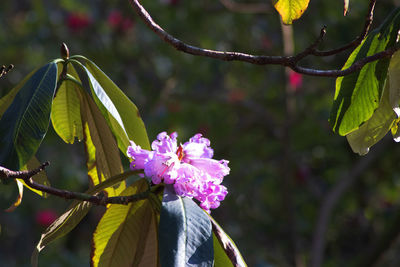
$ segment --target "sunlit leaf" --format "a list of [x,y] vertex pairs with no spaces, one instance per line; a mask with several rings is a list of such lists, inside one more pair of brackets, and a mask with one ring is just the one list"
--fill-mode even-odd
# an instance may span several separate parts
[[[129,144],[122,134],[120,129],[116,126],[115,122],[118,122],[120,128],[125,130],[129,140],[133,140],[138,145],[145,149],[150,149],[150,145],[145,126],[135,105],[109,77],[96,65],[91,61],[81,56],[78,56],[85,61],[86,70],[94,92],[97,98],[97,104],[104,107],[103,112],[106,110],[115,121],[109,119],[110,126],[119,141],[119,146],[122,152],[125,153],[126,149]],[[115,113],[115,108],[118,114]]]
[[344,0],[344,11],[343,12],[344,16],[346,16],[349,8],[349,0]]
[[278,11],[281,16],[282,20],[284,24],[292,24],[292,21],[300,18],[307,8],[309,3],[309,0],[272,0],[272,2],[276,10]]
[[0,121],[0,165],[15,170],[19,169],[26,164],[29,159],[35,154],[48,129],[52,101],[57,79],[57,68],[56,63],[52,62],[37,70],[26,82],[15,96],[13,102],[4,113]]
[[[92,266],[140,266],[139,263],[144,262],[149,265],[141,265],[144,266],[157,266],[157,245],[155,215],[149,200],[141,200],[125,205],[111,205],[107,210],[100,221],[93,236],[92,261]],[[140,193],[148,189],[147,181],[142,179],[126,189],[121,195],[130,195]],[[152,247],[152,251],[148,250]],[[142,257],[146,254],[146,258]]]
[[[112,176],[122,173],[123,169],[117,144],[109,128],[107,123],[96,105],[90,97],[85,91],[80,90],[82,119],[84,124],[85,150],[87,154],[87,162],[88,170],[93,186]],[[113,196],[117,195],[125,189],[125,182],[121,182],[120,185],[107,189],[109,196]]]
[[[83,133],[81,117],[80,112],[80,104],[79,97],[77,91],[77,85],[73,82],[68,80],[64,80],[61,85],[57,92],[52,105],[51,120],[54,128],[56,132],[65,142],[70,144],[74,143],[76,136],[79,140],[83,140]],[[72,64],[67,65],[68,74],[72,75],[76,79],[79,81],[79,77],[74,68]]]
[[[333,126],[333,130],[341,135],[346,135],[355,130],[364,122],[371,118],[372,115],[379,105],[382,95],[383,87],[385,83],[390,59],[384,58],[367,64],[360,70],[344,77],[339,77],[336,81],[336,89],[333,106],[332,107],[330,121]],[[344,69],[349,67],[355,62],[366,57],[382,51],[395,44],[400,22],[400,13],[398,8],[391,14],[379,28],[369,34],[365,40],[354,50],[343,67]]]
[[11,212],[13,211],[21,204],[23,196],[23,185],[21,181],[17,179],[16,182],[16,184],[18,188],[18,195],[16,200],[10,207],[5,210],[7,212]]
[[210,220],[206,212],[199,207],[192,199],[180,197],[176,195],[170,186],[166,186],[164,192],[160,217],[159,232],[160,261],[162,266],[212,266],[214,261],[214,252],[213,245],[212,228]]
[[[239,267],[247,266],[239,250],[236,245],[231,238],[227,235],[219,224],[210,216],[209,217],[212,223],[212,228],[213,234],[214,234],[226,255],[230,260],[230,261],[233,265],[234,266],[241,266]],[[220,255],[217,256],[222,257],[217,261],[222,263],[226,261],[226,258],[222,255],[218,254]],[[214,246],[214,249],[218,251],[219,249],[220,248]],[[224,265],[219,265],[222,266],[226,266]],[[225,265],[228,266],[230,265]]]
[[214,267],[234,267],[234,266],[224,250],[220,242],[214,233],[213,232],[213,237],[214,257]]
[[346,137],[353,151],[361,155],[364,155],[369,152],[369,148],[375,144],[386,135],[391,128],[394,122],[397,118],[396,114],[393,110],[389,102],[389,86],[386,86],[379,107],[375,111],[372,117],[367,121],[363,124],[356,130],[347,135]]

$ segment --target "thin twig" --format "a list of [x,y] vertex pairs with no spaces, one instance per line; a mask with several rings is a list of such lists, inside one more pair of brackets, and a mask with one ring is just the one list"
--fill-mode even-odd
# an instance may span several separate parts
[[361,158],[348,173],[339,179],[337,184],[327,193],[320,207],[318,216],[313,237],[311,256],[311,267],[319,267],[322,265],[323,261],[325,246],[325,236],[332,212],[333,212],[335,206],[341,198],[344,193],[351,188],[351,187],[357,180],[380,154],[389,143],[387,139],[383,139],[374,149],[369,152],[369,154]]
[[353,266],[360,267],[370,267],[377,266],[377,264],[383,257],[385,253],[395,242],[395,240],[399,238],[400,232],[400,226],[399,228],[400,220],[400,211],[398,209],[394,219],[384,228],[383,232],[378,239],[369,246],[365,251],[365,253],[361,253],[361,257],[358,260]]
[[351,42],[339,48],[334,49],[326,51],[321,51],[315,50],[311,53],[316,56],[329,56],[337,54],[351,48],[358,46],[364,39],[368,33],[373,20],[374,9],[376,2],[376,0],[370,0],[369,6],[366,17],[365,21],[364,26],[360,35],[355,39]]
[[[303,74],[313,76],[338,77],[350,74],[359,70],[365,65],[370,62],[378,60],[383,58],[392,56],[400,47],[397,46],[389,48],[384,51],[362,59],[356,62],[351,66],[345,69],[339,70],[326,70],[312,69],[298,66],[298,62],[305,57],[319,52],[314,48],[322,41],[322,37],[325,35],[323,27],[320,35],[314,43],[299,54],[292,56],[275,56],[255,55],[238,52],[220,51],[201,48],[187,44],[171,35],[155,22],[145,8],[139,2],[139,0],[129,0],[130,4],[147,26],[163,40],[179,51],[193,55],[213,58],[226,61],[240,61],[258,65],[280,65],[288,67],[294,71]],[[356,45],[359,40],[363,40],[368,32],[372,21],[373,12],[376,0],[371,0],[366,21],[361,35],[354,41],[344,47],[338,49],[335,54]],[[330,55],[334,52],[328,51],[320,55]]]
[[46,162],[34,170],[22,171],[13,171],[6,168],[0,166],[0,179],[6,180],[9,179],[14,179],[18,178],[23,179],[26,184],[32,188],[61,198],[68,199],[72,199],[90,202],[96,205],[118,204],[122,204],[126,205],[130,203],[148,198],[151,194],[155,194],[159,193],[162,188],[159,186],[151,187],[146,191],[142,192],[132,195],[128,196],[124,196],[108,197],[100,195],[92,195],[84,193],[76,192],[65,190],[55,188],[36,183],[32,178],[33,176],[42,171],[49,165],[49,162]]
[[10,70],[14,68],[14,66],[15,65],[11,64],[7,67],[4,65],[0,66],[0,77],[1,77],[7,74]]

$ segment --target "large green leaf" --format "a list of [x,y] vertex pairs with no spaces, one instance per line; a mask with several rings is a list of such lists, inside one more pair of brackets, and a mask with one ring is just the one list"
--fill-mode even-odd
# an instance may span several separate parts
[[[85,145],[85,149],[87,156],[88,173],[94,186],[97,184],[112,176],[122,173],[123,169],[117,144],[104,118],[96,105],[87,93],[83,90],[79,90],[79,94],[81,99],[81,105],[82,119],[84,127]],[[107,189],[109,196],[113,196],[117,195],[125,189],[125,182],[121,182],[119,185],[112,188]]]
[[35,70],[30,73],[21,81],[7,94],[0,99],[0,118],[1,118],[5,111],[6,111],[13,101],[16,95],[22,87],[30,78],[37,70],[36,68]]
[[[53,102],[52,106],[51,119],[53,126],[58,135],[67,143],[73,144],[76,136],[79,140],[83,140],[83,130],[80,111],[80,102],[77,90],[80,90],[76,87],[79,86],[73,82],[69,80],[64,80],[58,90]],[[68,64],[67,67],[68,72],[66,72],[79,81],[79,77],[74,68],[72,64]]]
[[363,155],[368,154],[369,148],[375,144],[381,139],[385,136],[392,127],[394,122],[397,118],[396,114],[393,110],[389,102],[389,86],[386,86],[384,92],[382,99],[379,106],[375,111],[372,117],[367,121],[363,124],[356,130],[347,135],[346,137],[353,151],[354,152]]
[[56,86],[57,74],[57,66],[53,61],[38,70],[31,77],[23,86],[16,95],[13,102],[8,108],[1,118],[0,123],[0,165],[13,169],[19,169],[26,164],[29,159],[34,155],[46,133],[49,125],[51,106],[53,97]]
[[198,206],[192,199],[179,197],[175,194],[171,186],[167,185],[164,190],[160,217],[159,232],[160,261],[162,266],[175,266],[179,267],[188,266],[213,266],[214,260],[214,255],[212,229],[211,223],[207,213]]
[[[65,213],[61,215],[58,219],[49,226],[41,236],[41,238],[36,247],[32,255],[32,265],[37,267],[38,261],[38,255],[41,250],[50,243],[67,234],[78,225],[78,224],[86,215],[92,206],[92,204],[85,202],[77,201],[73,201]],[[93,195],[100,192],[108,187],[112,186],[124,180],[131,175],[138,174],[134,170],[126,173],[115,176],[105,181],[90,189],[84,193]]]
[[279,13],[281,15],[282,21],[285,24],[292,24],[292,21],[300,18],[307,8],[309,3],[309,0],[272,0],[272,2],[275,8]]
[[[390,59],[385,58],[367,64],[359,71],[343,77],[339,77],[336,81],[336,89],[333,106],[331,112],[330,121],[333,126],[333,130],[341,135],[346,135],[355,130],[364,122],[370,118],[379,105],[382,95],[383,88],[386,80]],[[343,67],[344,69],[349,67],[359,60],[366,57],[382,51],[395,44],[400,22],[400,13],[398,7],[385,21],[379,28],[369,34],[365,40],[354,50]]]
[[124,154],[129,143],[123,133],[126,132],[128,139],[133,141],[138,145],[145,149],[150,149],[150,145],[145,126],[135,105],[101,69],[91,61],[81,56],[78,57],[84,60],[85,64],[85,70],[88,76],[91,87],[95,96],[95,100],[105,116],[108,120],[109,124],[117,138],[121,150]]
[[[118,267],[133,266],[148,266],[150,267],[157,266],[157,258],[156,217],[155,213],[149,200],[146,199],[131,203],[127,205],[111,205],[107,210],[100,221],[93,236],[92,261],[92,266],[114,266]],[[130,195],[139,193],[147,190],[148,184],[145,179],[141,179],[126,189],[121,195]],[[144,263],[147,265],[139,265],[139,263]]]

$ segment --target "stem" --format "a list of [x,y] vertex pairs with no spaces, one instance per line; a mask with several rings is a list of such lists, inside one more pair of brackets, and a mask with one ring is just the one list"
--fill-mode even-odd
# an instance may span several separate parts
[[141,173],[138,171],[129,171],[112,177],[88,191],[88,193],[83,193],[59,189],[36,183],[32,178],[36,174],[44,170],[49,164],[49,162],[45,162],[35,169],[26,171],[13,171],[0,166],[0,179],[5,180],[14,179],[18,178],[23,179],[26,184],[32,188],[46,193],[66,199],[72,199],[90,202],[96,205],[119,204],[127,205],[129,203],[148,198],[152,194],[157,194],[161,191],[163,187],[159,185],[150,187],[150,183],[147,191],[128,196],[124,196],[108,197],[100,195],[93,195],[89,193],[95,193],[116,183],[123,180],[131,175]]

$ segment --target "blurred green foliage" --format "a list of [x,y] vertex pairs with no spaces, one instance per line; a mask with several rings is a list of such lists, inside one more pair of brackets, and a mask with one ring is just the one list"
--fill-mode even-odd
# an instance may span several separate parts
[[[345,138],[333,134],[328,122],[334,91],[334,78],[302,77],[302,85],[291,93],[295,109],[287,114],[285,89],[288,82],[282,67],[270,66],[256,66],[239,62],[224,62],[180,53],[162,41],[140,21],[129,5],[129,1],[32,0],[28,1],[0,1],[0,64],[14,64],[15,68],[0,80],[0,96],[4,95],[29,72],[59,55],[60,43],[66,42],[72,54],[81,54],[93,60],[137,105],[146,124],[150,141],[161,131],[178,131],[180,140],[185,140],[199,131],[211,140],[216,157],[230,160],[231,173],[224,182],[230,192],[219,209],[213,211],[213,215],[237,244],[249,266],[293,266],[295,261],[301,267],[309,263],[313,237],[320,206],[329,191],[363,158],[352,153]],[[400,154],[394,145],[386,146],[375,160],[364,169],[359,179],[340,199],[328,224],[324,266],[348,266],[357,259],[364,256],[370,245],[376,241],[400,213],[400,172],[398,165]],[[211,49],[232,50],[256,54],[281,55],[283,48],[279,16],[272,8],[268,14],[242,14],[229,11],[219,1],[149,0],[143,3],[155,20],[174,36],[188,43]],[[0,264],[6,266],[29,266],[30,255],[43,229],[36,216],[40,211],[49,209],[60,215],[69,204],[54,197],[43,199],[26,190],[22,205],[13,213],[0,212]],[[321,49],[335,48],[352,40],[362,31],[368,1],[351,0],[349,14],[343,18],[343,1],[314,1],[313,0],[302,18],[293,24],[295,50],[299,52],[314,41],[323,25],[328,25],[328,32]],[[50,129],[38,153],[39,160],[52,162],[48,170],[49,181],[56,187],[85,192],[87,185],[83,144],[67,145]],[[72,233],[45,249],[40,257],[40,266],[88,266],[91,235],[103,211],[101,207],[95,209]],[[305,66],[326,69],[341,68],[351,50],[339,55],[326,58],[308,58],[301,62]],[[385,0],[377,2],[374,27],[380,24],[398,2],[393,0]],[[0,209],[6,209],[17,195],[14,184],[0,187]],[[395,266],[399,259],[400,242],[395,242],[382,258],[379,266]],[[288,136],[282,134],[289,125]],[[126,169],[128,160],[123,156]],[[396,240],[398,231],[391,237]]]

